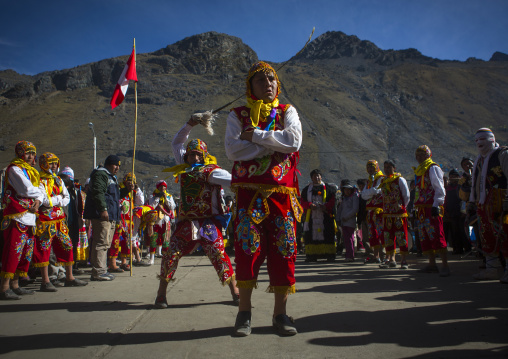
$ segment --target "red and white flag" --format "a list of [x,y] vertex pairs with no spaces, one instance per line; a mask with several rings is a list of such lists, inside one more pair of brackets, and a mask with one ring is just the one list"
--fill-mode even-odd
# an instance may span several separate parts
[[116,86],[110,103],[113,110],[116,107],[121,104],[125,97],[128,88],[129,80],[137,81],[136,67],[135,58],[135,50],[133,49],[131,54],[120,77]]

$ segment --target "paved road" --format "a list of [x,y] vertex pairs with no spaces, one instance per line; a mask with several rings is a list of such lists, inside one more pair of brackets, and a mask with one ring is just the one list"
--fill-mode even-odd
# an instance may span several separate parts
[[232,305],[228,288],[221,286],[207,258],[202,256],[190,256],[182,259],[175,281],[168,288],[169,309],[163,310],[151,309],[158,283],[155,277],[158,267],[136,268],[133,277],[126,273],[119,274],[114,282],[90,282],[86,288],[60,288],[57,293],[37,293],[14,302],[0,302],[0,354],[2,359],[19,358],[235,358],[501,358],[508,358],[508,286],[495,281],[477,282],[470,277],[477,271],[478,262],[471,258],[463,260],[452,256],[452,277],[441,278],[436,274],[421,274],[416,270],[424,264],[423,259],[410,256],[410,270],[380,269],[373,265],[363,265],[359,262],[346,264],[342,258],[333,263],[322,262],[306,264],[299,255],[297,265],[297,294],[290,297],[287,312],[295,318],[299,334],[293,337],[281,337],[274,333],[271,324],[273,296],[264,292],[268,284],[266,268],[262,269],[259,288],[253,293],[253,333],[247,338],[238,338],[230,336],[238,308]]

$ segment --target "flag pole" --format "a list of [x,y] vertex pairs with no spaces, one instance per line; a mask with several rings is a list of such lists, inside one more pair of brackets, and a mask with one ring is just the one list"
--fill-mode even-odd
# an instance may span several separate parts
[[[132,278],[133,272],[133,252],[134,246],[132,242],[133,220],[134,189],[133,191],[132,189],[130,199],[130,213],[129,234],[129,238],[131,250],[130,251],[130,275]],[[135,86],[135,109],[134,132],[133,150],[132,161],[132,171],[133,179],[134,181],[135,158],[137,138],[137,120],[138,114],[137,91],[137,79],[134,84]],[[136,63],[135,38],[133,39],[134,59],[134,63]]]

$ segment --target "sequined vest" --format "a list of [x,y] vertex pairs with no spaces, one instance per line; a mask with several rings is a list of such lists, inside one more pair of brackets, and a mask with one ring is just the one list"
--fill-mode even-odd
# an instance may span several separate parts
[[[487,182],[485,187],[487,192],[492,188],[503,189],[507,189],[507,179],[506,174],[503,173],[499,159],[499,155],[502,150],[508,150],[508,147],[499,147],[490,157],[488,164],[486,180]],[[480,170],[477,166],[475,173],[475,183],[477,183]]]
[[[434,201],[435,191],[432,186],[429,171],[428,169],[422,176],[415,176],[415,192],[414,207],[432,207]],[[430,166],[437,166],[437,164],[433,164]],[[423,188],[422,185],[422,180],[423,182]]]
[[[27,198],[19,196],[12,185],[8,182],[2,198],[3,218],[15,218],[20,217],[34,204],[35,200],[31,198]],[[6,183],[9,171],[12,167],[17,165],[10,164],[6,169],[5,174]],[[27,178],[30,177],[26,174]]]
[[[43,206],[39,206],[39,212],[38,221],[43,222],[53,221],[57,221],[61,220],[65,218],[65,213],[62,207],[56,206],[48,207]],[[60,186],[64,186],[63,185],[63,181],[58,177],[55,179],[55,183],[48,194],[50,196],[56,196],[62,194],[62,190]],[[41,182],[46,189],[48,186],[48,179],[44,178],[41,178]],[[56,181],[60,181],[60,185],[59,187]]]
[[[232,187],[239,186],[267,185],[275,187],[286,187],[298,190],[298,183],[296,166],[299,160],[299,153],[296,152],[288,154],[279,152],[274,153],[261,158],[243,161],[235,161],[232,172]],[[252,123],[250,117],[250,109],[244,106],[233,109],[242,124],[242,130],[252,128]],[[276,109],[276,114],[274,120],[274,130],[284,130],[284,114],[290,106],[281,104]],[[270,124],[268,121],[260,119],[257,129],[265,130]]]
[[[178,212],[179,219],[193,219],[208,218],[214,216],[213,209],[213,195],[215,194],[217,203],[220,204],[220,193],[221,186],[209,183],[208,179],[212,172],[220,167],[216,165],[208,165],[194,168],[192,171],[186,172],[180,175],[181,189],[181,197]],[[218,205],[219,214],[223,214],[222,210],[222,206]]]
[[399,177],[389,183],[388,186],[388,190],[385,185],[382,185],[383,209],[383,216],[398,216],[403,217],[407,216],[407,214],[399,184]]

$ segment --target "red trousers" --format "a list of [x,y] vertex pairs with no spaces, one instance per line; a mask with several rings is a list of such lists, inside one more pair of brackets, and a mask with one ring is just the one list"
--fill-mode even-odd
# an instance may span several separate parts
[[498,256],[501,252],[506,260],[508,257],[508,224],[503,223],[503,213],[500,208],[497,209],[488,201],[486,204],[478,204],[477,211],[479,222],[479,230],[482,249],[488,256]]
[[383,220],[382,213],[376,214],[375,210],[369,210],[367,213],[367,219],[368,237],[369,243],[372,248],[378,248],[382,245],[384,240],[382,235],[383,229]]
[[[267,260],[267,268],[270,281],[269,292],[294,293],[295,278],[296,240],[295,230],[296,226],[296,221],[292,213],[291,199],[289,194],[273,192],[268,198],[263,198],[258,191],[238,187],[237,192],[236,216],[234,221],[235,235],[235,255],[237,286],[245,288],[255,288],[257,284],[257,279],[260,268],[264,261]],[[259,224],[253,218],[262,219]],[[250,208],[251,202],[255,205]]]
[[68,234],[69,231],[64,219],[60,221],[48,223],[38,221],[35,239],[35,244],[32,263],[33,263],[34,267],[44,267],[49,265],[49,260],[51,252],[51,248],[53,247],[53,251],[56,257],[56,265],[68,266],[73,264],[73,248],[72,241]]
[[437,216],[433,217],[431,214],[431,207],[417,207],[416,216],[418,223],[418,230],[422,251],[425,254],[446,250],[447,246],[443,228],[443,221],[441,216]]
[[[234,276],[234,272],[229,258],[224,249],[224,244],[220,224],[220,222],[212,219],[201,219],[196,221],[185,220],[178,222],[176,229],[170,239],[168,250],[164,252],[161,264],[161,269],[159,278],[168,281],[172,279],[177,268],[180,258],[190,253],[199,245],[203,248],[218,275],[219,279],[223,285],[228,284]],[[204,238],[199,235],[195,238],[195,231],[196,227],[199,232],[202,227],[209,234],[208,239]],[[194,227],[193,222],[199,224]]]
[[407,222],[407,217],[394,217],[384,216],[383,221],[383,235],[384,245],[387,254],[391,254],[395,252],[396,244],[399,248],[401,253],[408,253],[408,245]]
[[117,258],[120,253],[122,258],[130,257],[130,253],[129,238],[125,236],[129,235],[120,228],[118,228],[115,232],[113,237],[111,246],[108,251],[108,258]]
[[34,245],[34,227],[24,225],[12,219],[5,218],[2,222],[2,228],[4,240],[4,244],[2,258],[2,264],[0,277],[13,279],[15,273],[21,277],[26,277],[32,257]]

